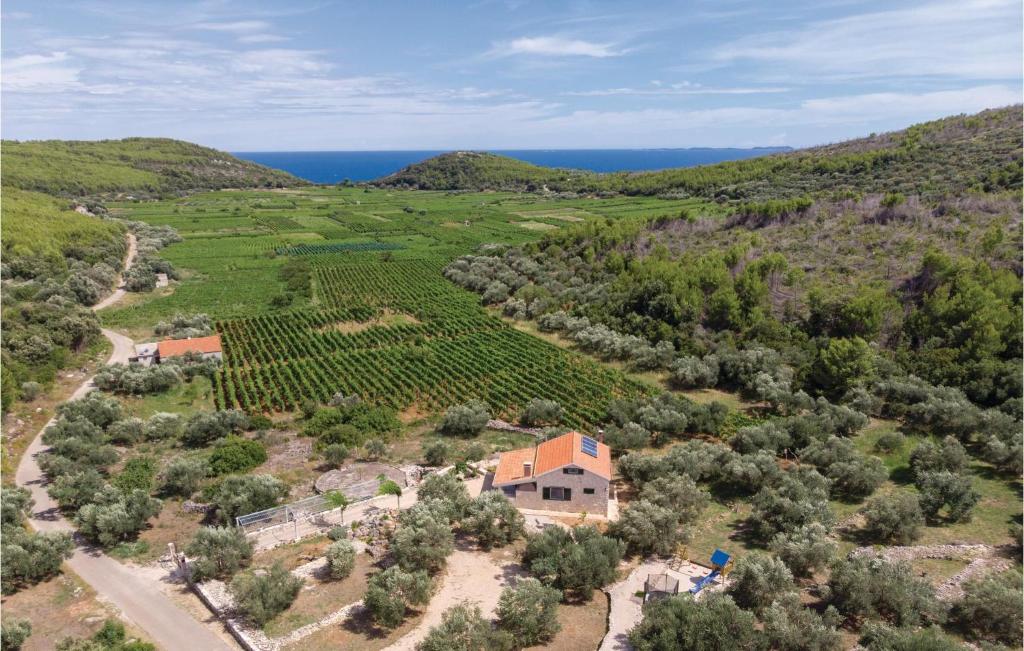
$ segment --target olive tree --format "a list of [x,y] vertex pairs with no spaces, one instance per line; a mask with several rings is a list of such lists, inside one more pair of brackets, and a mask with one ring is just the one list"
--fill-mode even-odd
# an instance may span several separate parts
[[271,475],[233,475],[225,478],[214,492],[212,502],[221,521],[227,523],[233,523],[238,516],[256,512],[275,506],[279,500],[288,494],[288,487],[282,482]]
[[186,555],[192,558],[192,567],[193,577],[200,581],[210,578],[227,579],[250,563],[254,549],[252,542],[240,527],[228,526],[226,527],[204,527],[198,530],[185,550]]
[[862,511],[865,519],[864,533],[873,541],[879,543],[893,543],[907,546],[920,535],[919,529],[925,523],[918,496],[907,492],[899,493],[877,497],[868,502]]
[[964,586],[964,596],[954,607],[953,618],[976,639],[1003,644],[1011,647],[1019,647],[1021,643],[1022,617],[1022,582],[1021,573],[1014,571],[992,573],[969,581]]
[[753,614],[738,607],[730,596],[714,591],[697,602],[690,595],[654,601],[644,608],[642,621],[629,632],[629,641],[637,651],[676,651],[680,649],[691,651],[718,651],[725,649],[740,651],[753,651],[760,648],[760,636],[755,626],[755,619]]
[[294,601],[305,581],[286,570],[279,562],[263,573],[247,572],[236,575],[231,581],[229,588],[238,609],[256,624],[261,626],[288,608]]
[[466,514],[462,522],[462,530],[475,536],[479,544],[486,549],[507,545],[523,535],[525,530],[525,519],[515,506],[498,491],[485,491],[469,504]]
[[438,429],[443,434],[464,437],[470,437],[480,433],[485,428],[490,417],[488,405],[481,401],[472,401],[448,408],[445,413]]
[[678,515],[669,508],[656,504],[645,499],[641,499],[631,503],[621,512],[619,520],[615,524],[613,531],[615,535],[624,541],[632,552],[645,555],[651,553],[665,555],[672,554],[678,543],[684,540]]
[[444,610],[441,623],[431,628],[424,639],[415,646],[416,651],[501,651],[515,647],[512,639],[492,629],[490,621],[482,616],[479,606],[461,603]]
[[429,575],[423,570],[409,572],[396,565],[389,568],[371,577],[363,603],[373,619],[379,625],[389,629],[399,626],[404,618],[408,607],[425,604],[429,601],[431,582]]
[[337,540],[328,546],[325,553],[329,574],[332,579],[342,579],[350,575],[353,570],[355,565],[356,551],[351,542],[347,540]]
[[793,577],[787,566],[780,560],[769,555],[756,553],[743,556],[738,560],[729,576],[729,582],[726,591],[740,607],[759,612],[770,604],[778,597],[794,589]]
[[515,586],[506,587],[500,595],[497,609],[498,627],[510,634],[520,646],[532,646],[542,644],[551,639],[562,627],[558,624],[557,607],[563,595],[558,589],[546,586],[534,578],[525,578],[517,582]]
[[821,523],[811,522],[793,531],[780,533],[772,538],[769,547],[786,565],[795,577],[806,577],[816,570],[826,567],[832,559],[837,549],[837,544],[828,538],[828,531]]
[[209,464],[204,457],[193,457],[181,456],[172,459],[162,471],[160,475],[160,483],[161,491],[167,495],[174,495],[186,498],[191,496],[199,488],[200,482],[210,474]]
[[920,507],[925,517],[932,520],[938,519],[941,509],[946,508],[945,518],[950,522],[969,521],[974,507],[980,499],[980,494],[974,489],[970,478],[947,471],[925,472],[918,476],[915,482],[920,493]]

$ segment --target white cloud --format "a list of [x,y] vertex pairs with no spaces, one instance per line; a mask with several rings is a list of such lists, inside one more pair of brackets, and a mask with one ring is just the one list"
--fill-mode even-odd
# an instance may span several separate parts
[[285,49],[266,49],[249,51],[238,53],[233,62],[233,67],[240,72],[279,75],[285,75],[311,73],[319,73],[327,71],[331,66],[320,58],[317,53],[303,50]]
[[773,68],[769,73],[773,78],[824,77],[843,79],[928,76],[970,79],[1016,79],[1021,77],[1021,59],[1020,2],[1015,0],[942,0],[911,8],[866,13],[807,25],[798,30],[749,36],[718,48],[712,54],[712,59],[720,63],[747,61],[759,62]]
[[34,54],[4,59],[2,84],[5,91],[46,92],[59,92],[77,86],[81,69],[69,63],[67,52],[55,52],[50,54]]
[[501,43],[494,44],[489,54],[493,56],[505,56],[522,55],[560,57],[580,57],[603,58],[614,57],[624,55],[628,50],[616,49],[613,43],[600,43],[556,36],[540,36],[538,37],[524,37]]
[[236,33],[242,34],[247,33],[264,31],[270,28],[270,24],[264,21],[254,20],[245,20],[241,21],[217,22],[205,22],[196,24],[194,28],[202,30]]
[[675,96],[698,95],[741,95],[774,94],[787,92],[791,89],[787,87],[705,87],[694,84],[674,84],[670,86],[664,86],[661,82],[653,83],[654,88],[642,89],[627,87],[600,89],[584,91],[565,91],[562,95],[583,97],[628,96]]

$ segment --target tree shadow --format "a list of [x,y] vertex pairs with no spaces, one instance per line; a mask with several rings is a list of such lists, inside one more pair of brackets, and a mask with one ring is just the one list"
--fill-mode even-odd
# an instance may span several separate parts
[[[354,609],[345,620],[341,623],[341,627],[346,630],[369,639],[382,639],[387,637],[391,633],[391,629],[386,628],[379,625],[375,622],[368,608],[360,606]],[[418,611],[407,608],[405,615],[406,617]]]

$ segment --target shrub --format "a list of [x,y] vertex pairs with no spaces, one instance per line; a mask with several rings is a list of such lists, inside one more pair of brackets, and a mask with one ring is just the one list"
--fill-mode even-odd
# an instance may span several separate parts
[[336,468],[341,467],[350,456],[349,448],[345,445],[340,443],[333,443],[324,447],[322,455],[327,464]]
[[340,525],[335,525],[329,529],[326,535],[331,541],[348,540],[348,533],[349,529]]
[[385,628],[391,629],[401,625],[408,607],[425,604],[429,601],[431,582],[429,575],[424,571],[408,572],[397,566],[393,566],[370,577],[368,588],[363,603],[376,623]]
[[186,498],[190,497],[199,487],[200,482],[210,474],[209,464],[206,459],[199,457],[185,457],[181,456],[171,460],[161,473],[161,491],[167,495],[174,495]]
[[522,563],[536,577],[546,584],[558,588],[573,598],[588,600],[594,591],[616,580],[618,565],[625,551],[625,545],[619,541],[601,534],[592,526],[577,526],[570,532],[558,527],[547,528],[539,534],[528,537]]
[[0,648],[3,651],[20,651],[25,642],[31,634],[32,630],[32,626],[30,621],[25,619],[9,619],[4,621],[0,630]]
[[325,553],[329,574],[332,579],[342,579],[348,577],[354,569],[355,563],[356,551],[351,542],[345,539],[339,539],[328,546]]
[[889,542],[902,545],[908,545],[919,536],[919,528],[925,523],[918,497],[909,493],[901,492],[894,495],[887,495],[873,499],[865,507],[862,512],[865,518],[864,532],[873,541],[879,543]]
[[557,425],[561,423],[563,416],[563,411],[561,406],[555,401],[536,398],[529,401],[520,416],[520,421],[523,425],[532,427],[546,425]]
[[524,534],[524,517],[513,504],[498,491],[485,491],[469,504],[462,522],[462,530],[476,537],[479,544],[486,549],[507,545]]
[[821,523],[813,522],[803,526],[792,532],[778,534],[770,541],[770,548],[786,565],[795,577],[808,577],[813,571],[827,566],[835,554],[837,547],[836,543],[828,539],[828,531]]
[[171,413],[159,412],[150,417],[146,422],[144,429],[144,435],[147,440],[165,440],[178,437],[182,431],[183,423],[180,415]]
[[156,461],[151,457],[138,457],[128,461],[122,470],[110,481],[113,485],[126,494],[139,489],[147,494],[152,492],[154,480],[157,469]]
[[964,596],[955,606],[953,612],[954,619],[975,638],[1006,645],[1012,648],[1020,646],[1022,625],[1024,627],[1022,584],[1021,573],[1014,571],[994,573],[968,581],[964,586]]
[[559,590],[544,585],[536,578],[523,578],[514,585],[506,588],[501,593],[496,612],[499,629],[509,633],[519,647],[534,646],[547,642],[561,629],[557,615],[557,608],[562,596]]
[[730,596],[714,591],[698,601],[687,595],[679,597],[654,601],[644,608],[642,621],[629,632],[629,641],[637,651],[670,651],[678,649],[686,649],[692,651],[717,651],[723,649],[742,651],[752,651],[759,648],[759,635],[755,627],[755,619],[752,614],[739,608]]
[[512,640],[491,628],[491,622],[483,617],[478,606],[471,606],[466,602],[451,607],[444,611],[441,623],[432,627],[424,639],[415,646],[416,651],[498,651],[513,648]]
[[199,582],[211,578],[228,579],[241,569],[249,565],[254,551],[253,545],[242,529],[234,526],[224,527],[204,527],[198,530],[185,550],[187,556],[191,558],[193,578]]
[[974,490],[970,478],[947,471],[923,472],[915,481],[920,493],[920,507],[925,517],[934,520],[939,518],[939,513],[943,508],[947,508],[945,518],[950,522],[969,521],[974,507],[980,499],[980,494]]
[[208,412],[200,412],[195,414],[185,423],[181,441],[186,445],[194,447],[204,446],[216,440],[241,431],[248,426],[248,418],[243,412],[236,410]]
[[218,441],[215,448],[210,456],[209,463],[210,469],[214,475],[220,475],[245,472],[262,464],[267,461],[267,454],[264,445],[259,442],[232,435]]
[[756,553],[743,556],[738,560],[729,576],[730,579],[726,591],[740,607],[758,612],[770,605],[778,597],[793,590],[793,577],[790,571],[782,561],[771,556]]
[[246,573],[236,575],[231,581],[229,589],[239,610],[260,627],[288,608],[296,598],[303,584],[303,580],[293,575],[279,563],[275,563],[269,570],[262,574]]
[[212,501],[222,522],[233,524],[237,516],[256,512],[275,506],[279,500],[288,494],[288,488],[284,483],[270,475],[233,475],[225,478],[213,492]]
[[437,467],[444,466],[447,462],[451,454],[451,448],[449,444],[442,440],[436,440],[427,443],[423,446],[424,460],[427,465]]
[[916,630],[907,628],[894,628],[886,625],[873,622],[868,622],[863,629],[863,633],[858,643],[869,651],[963,651],[965,647],[960,643],[947,635],[937,626],[932,626]]
[[94,500],[97,494],[102,490],[104,483],[102,476],[95,469],[89,468],[73,474],[64,474],[57,477],[47,489],[48,493],[63,509],[75,511]]
[[133,444],[138,442],[142,439],[144,434],[145,424],[142,419],[132,417],[111,424],[107,431],[107,437],[113,443],[125,445]]
[[470,401],[470,402],[448,408],[438,429],[443,434],[464,437],[474,436],[482,431],[486,426],[490,417],[488,404],[478,401]]
[[885,453],[891,453],[901,448],[905,442],[905,437],[901,432],[895,431],[884,432],[877,440],[874,447],[877,451]]
[[670,376],[673,384],[682,389],[706,388],[715,386],[718,382],[719,369],[717,357],[712,354],[702,359],[697,357],[687,356],[678,357],[670,366]]
[[367,459],[374,460],[378,460],[386,455],[388,451],[388,447],[382,439],[370,439],[364,446],[364,452]]

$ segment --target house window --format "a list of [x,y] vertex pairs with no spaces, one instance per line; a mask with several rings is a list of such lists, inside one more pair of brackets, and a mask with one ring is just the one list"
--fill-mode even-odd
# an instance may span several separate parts
[[516,486],[507,486],[502,489],[505,496],[513,499],[516,495]]
[[571,501],[571,489],[562,487],[543,487],[543,500],[564,501]]
[[584,473],[583,469],[579,468],[571,467],[563,468],[563,474],[572,475],[583,475]]
[[582,492],[586,495],[591,495],[595,494],[595,489],[593,488],[584,488]]

